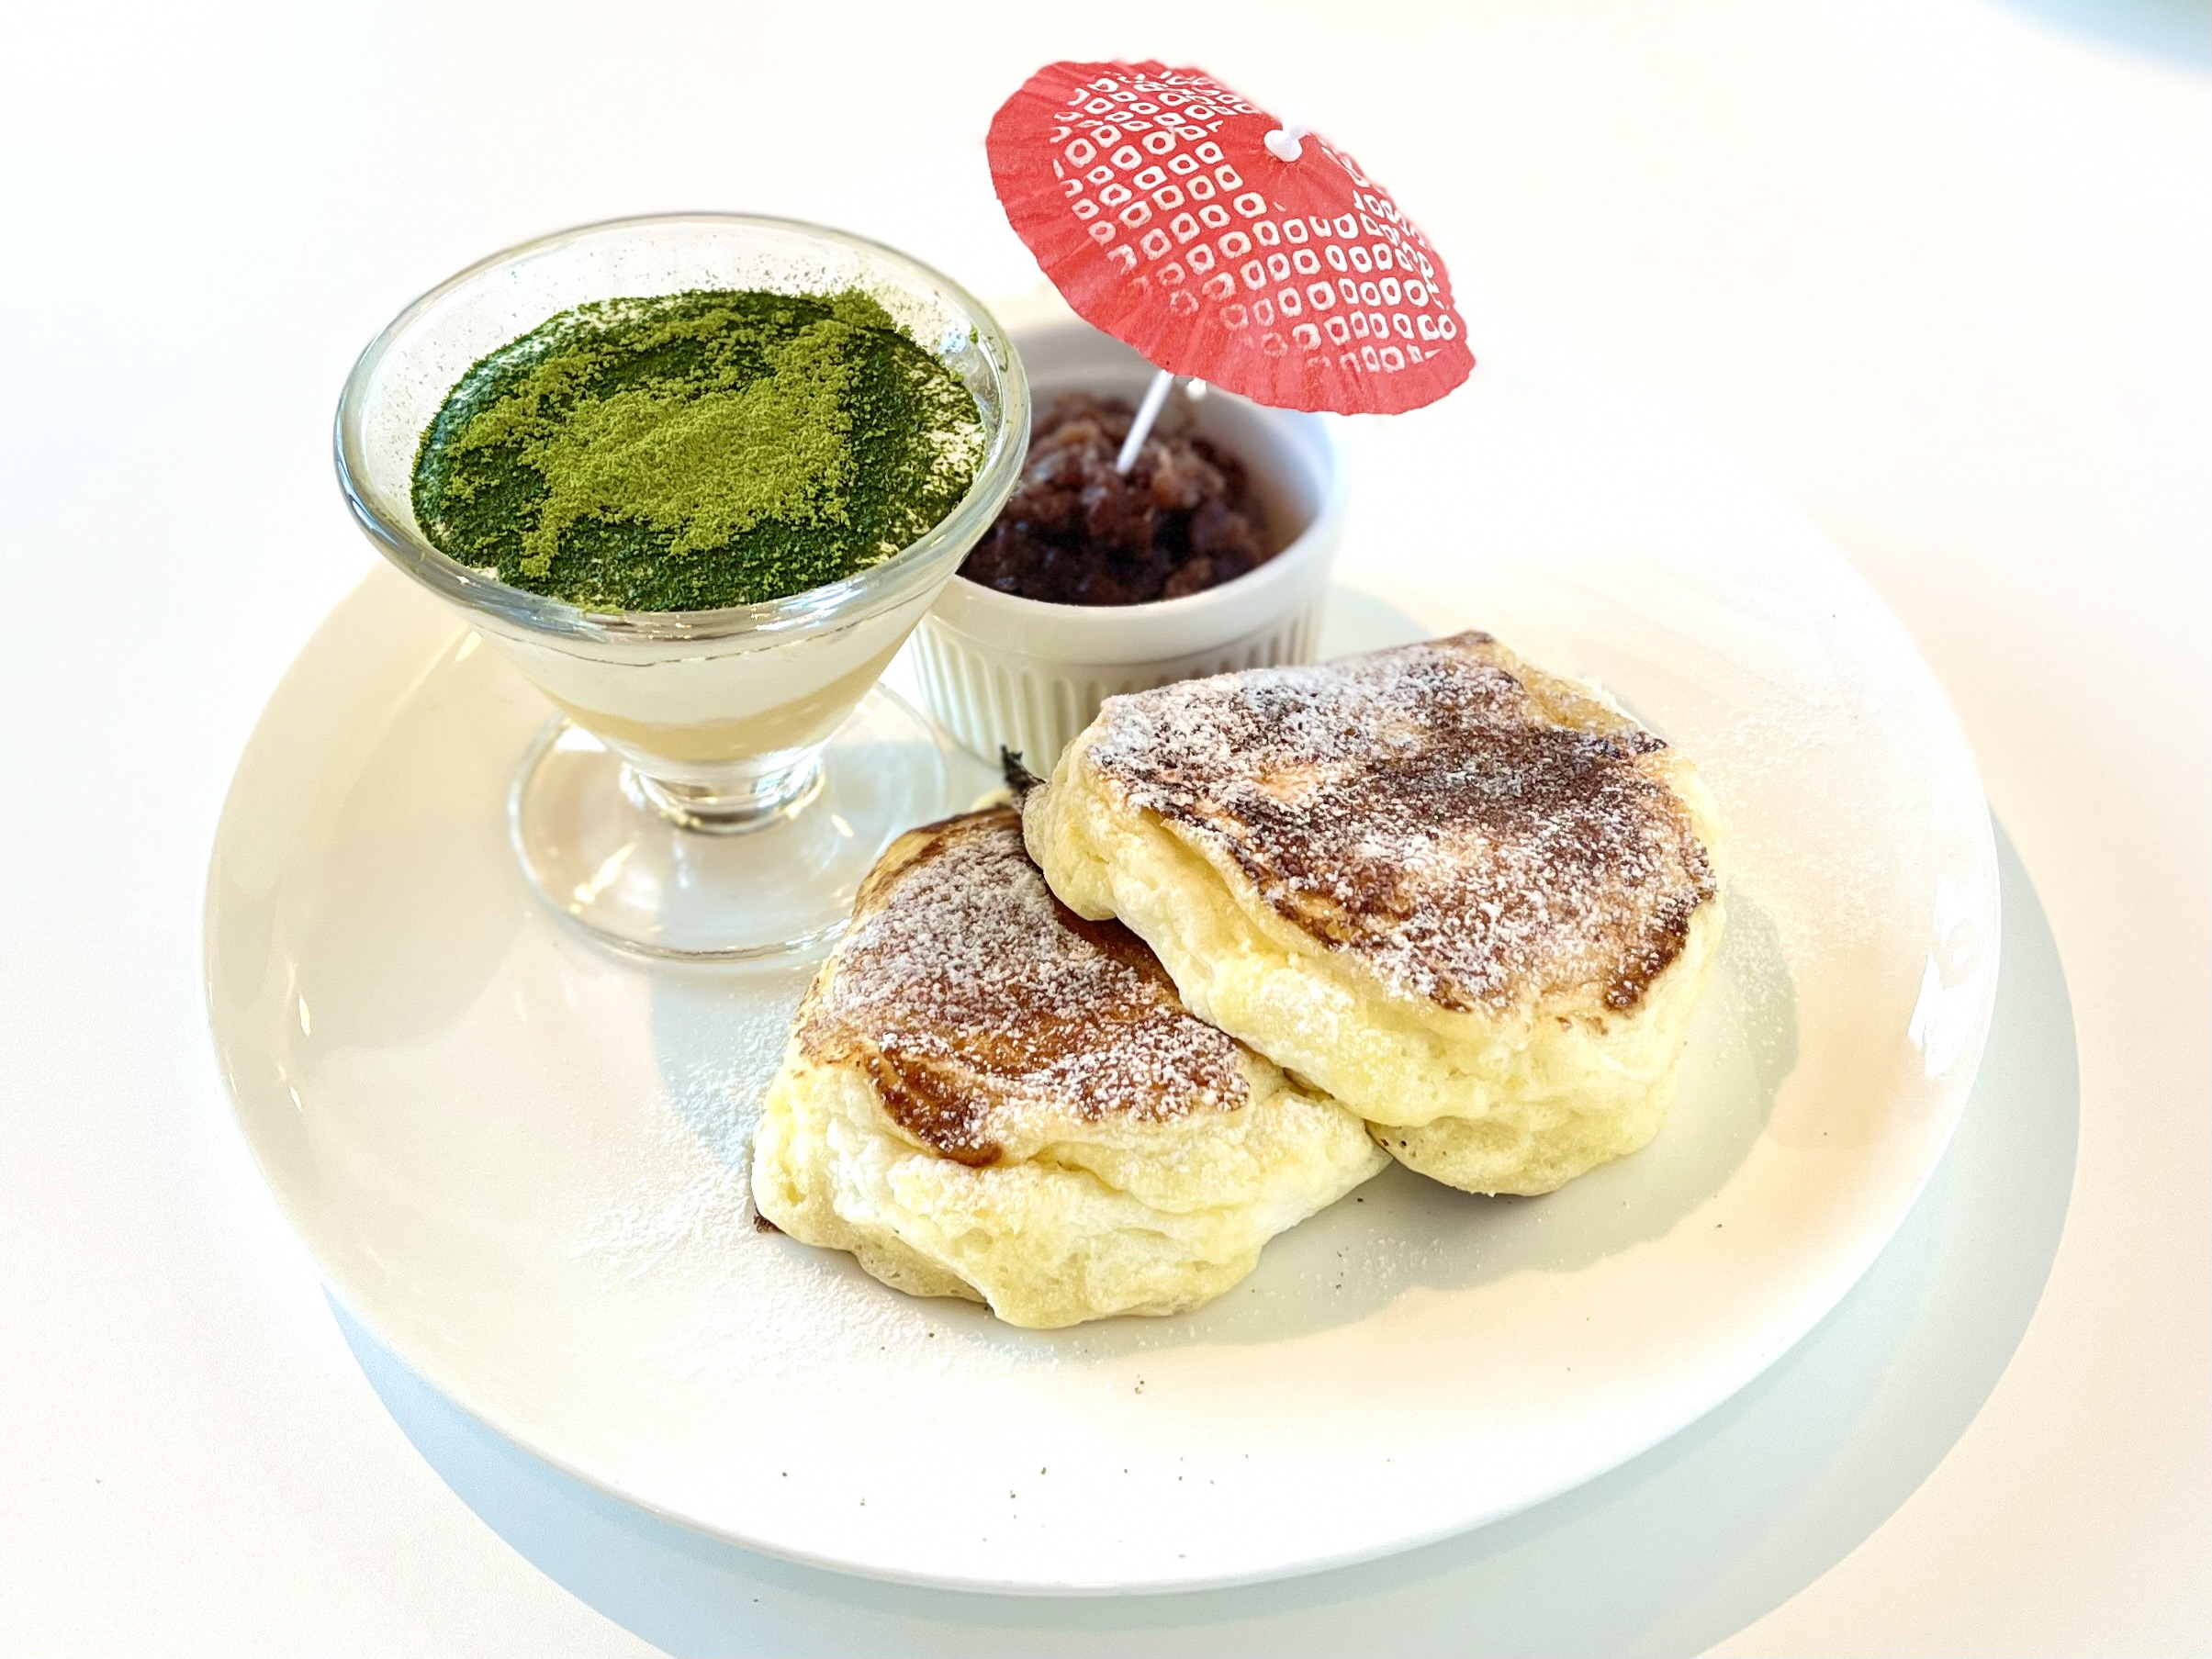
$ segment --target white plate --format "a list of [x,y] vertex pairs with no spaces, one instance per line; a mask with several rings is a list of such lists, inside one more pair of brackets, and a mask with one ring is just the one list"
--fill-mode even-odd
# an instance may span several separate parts
[[835,1256],[753,1230],[744,1191],[747,1126],[805,971],[649,968],[600,952],[540,909],[511,863],[501,812],[515,760],[546,717],[544,703],[432,600],[380,571],[337,610],[281,685],[241,762],[213,856],[206,944],[213,1030],[243,1127],[276,1194],[340,1297],[432,1384],[527,1449],[607,1491],[762,1551],[891,1578],[1014,1591],[1157,1590],[1241,1582],[1369,1557],[1499,1517],[1616,1465],[1726,1398],[1808,1330],[1874,1259],[1939,1157],[1964,1100],[1989,1017],[1999,941],[1993,846],[1973,767],[1948,709],[1897,626],[1820,538],[1740,469],[1645,417],[1486,366],[1443,422],[1408,424],[1375,452],[1345,564],[1369,592],[1338,594],[1335,648],[1481,623],[1548,667],[1596,676],[1698,760],[1729,817],[1734,879],[1723,970],[1697,1019],[1677,1114],[1654,1147],[1541,1201],[1474,1200],[1395,1170],[1274,1245],[1249,1283],[1196,1315],[1041,1334],[1007,1329],[971,1305],[904,1299]]

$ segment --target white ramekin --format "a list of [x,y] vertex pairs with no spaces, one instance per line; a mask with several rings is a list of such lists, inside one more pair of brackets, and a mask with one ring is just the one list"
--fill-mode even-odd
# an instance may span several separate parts
[[[1194,406],[1195,429],[1242,460],[1276,532],[1298,531],[1283,551],[1243,577],[1188,597],[1128,606],[1078,606],[1044,602],[999,592],[955,576],[913,639],[915,667],[930,714],[965,748],[995,764],[1003,748],[1017,753],[1031,770],[1044,775],[1108,697],[1219,672],[1314,659],[1331,561],[1342,538],[1347,479],[1343,455],[1331,421],[1323,416],[1259,406],[1216,389]],[[1153,371],[1134,351],[1084,323],[1073,319],[1008,331],[1027,373],[1035,409],[1042,411],[1061,391],[1081,390],[1138,400]]]

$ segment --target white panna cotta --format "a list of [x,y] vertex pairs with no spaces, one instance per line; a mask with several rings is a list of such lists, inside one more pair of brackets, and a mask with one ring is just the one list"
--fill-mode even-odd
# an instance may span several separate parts
[[577,723],[628,758],[647,764],[659,775],[686,778],[693,768],[713,768],[818,744],[828,736],[874,683],[925,611],[933,595],[924,592],[822,633],[797,633],[785,640],[755,633],[735,641],[601,642],[595,656],[581,656],[487,616],[478,624],[531,681]]

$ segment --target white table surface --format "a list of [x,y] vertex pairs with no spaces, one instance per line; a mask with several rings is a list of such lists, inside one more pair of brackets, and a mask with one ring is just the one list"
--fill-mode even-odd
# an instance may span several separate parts
[[[2212,927],[2203,659],[2212,517],[2212,97],[2202,6],[2181,0],[1924,0],[1918,4],[1005,7],[488,5],[296,6],[229,3],[11,13],[0,50],[0,571],[6,577],[0,1168],[0,1651],[47,1653],[455,1653],[1174,1651],[2173,1653],[2212,1649],[2212,1230],[2207,1180]],[[369,564],[329,477],[328,415],[352,355],[403,301],[459,264],[546,228],[624,212],[704,206],[789,212],[867,230],[996,293],[1034,279],[990,195],[980,136],[995,102],[1045,59],[1123,52],[1205,64],[1348,141],[1446,249],[1484,355],[1600,376],[1671,407],[1768,474],[1861,568],[1912,630],[1960,712],[2012,845],[2002,1037],[1952,1158],[1874,1275],[1807,1344],[1724,1413],[1580,1496],[1369,1574],[1106,1613],[911,1595],[762,1563],[587,1503],[455,1415],[331,1312],[232,1127],[205,1039],[196,954],[204,863],[229,772],[267,693],[317,621]],[[1448,502],[1369,492],[1358,535],[1427,534],[1451,557]],[[1386,480],[1397,440],[1364,436]]]

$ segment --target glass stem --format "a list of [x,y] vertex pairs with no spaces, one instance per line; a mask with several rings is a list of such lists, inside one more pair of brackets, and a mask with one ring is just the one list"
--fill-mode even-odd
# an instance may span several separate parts
[[745,771],[711,784],[657,779],[630,765],[624,767],[624,783],[642,801],[680,828],[713,835],[740,834],[781,821],[802,809],[822,787],[822,770],[818,746],[756,771]]

